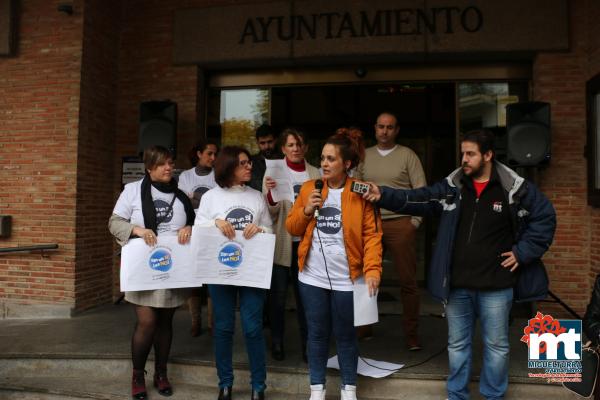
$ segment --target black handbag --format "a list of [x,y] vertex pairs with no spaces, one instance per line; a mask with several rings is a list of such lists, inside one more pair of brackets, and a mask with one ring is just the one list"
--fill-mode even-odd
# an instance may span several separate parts
[[597,382],[597,376],[600,359],[595,347],[587,347],[587,346],[582,349],[582,374],[581,382],[563,382],[562,385],[568,390],[584,398],[591,398],[594,394]]

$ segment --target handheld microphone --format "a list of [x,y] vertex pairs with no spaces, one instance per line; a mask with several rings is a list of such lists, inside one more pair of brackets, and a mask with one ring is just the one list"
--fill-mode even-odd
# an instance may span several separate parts
[[[319,191],[320,194],[322,190],[324,185],[323,180],[319,179],[318,178],[315,182],[315,189]],[[319,216],[319,206],[317,206],[316,205],[314,214],[315,218],[318,218]]]

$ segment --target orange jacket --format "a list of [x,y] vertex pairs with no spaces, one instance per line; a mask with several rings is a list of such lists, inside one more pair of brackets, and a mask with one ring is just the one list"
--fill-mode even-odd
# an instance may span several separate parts
[[[382,270],[382,240],[381,219],[379,213],[375,214],[375,210],[372,204],[362,199],[361,195],[351,192],[351,185],[354,180],[348,177],[341,197],[342,213],[342,223],[345,247],[350,273],[350,277],[353,281],[363,273],[366,277],[380,278]],[[312,216],[305,216],[304,210],[307,200],[315,185],[315,180],[311,180],[304,183],[296,200],[286,219],[286,228],[291,235],[302,237],[298,249],[298,262],[299,270],[302,271],[306,258],[311,247],[313,232],[316,225],[316,219]],[[327,198],[328,190],[327,182],[325,179],[322,194],[323,202]]]

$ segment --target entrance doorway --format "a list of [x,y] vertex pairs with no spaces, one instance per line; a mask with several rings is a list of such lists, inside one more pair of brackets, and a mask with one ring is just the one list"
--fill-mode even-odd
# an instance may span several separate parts
[[[364,132],[367,146],[375,145],[373,128],[377,115],[383,111],[388,111],[397,115],[400,128],[397,142],[412,149],[420,158],[429,184],[442,179],[457,166],[459,161],[458,134],[467,130],[485,127],[493,129],[498,136],[501,154],[506,122],[504,111],[505,104],[528,100],[528,80],[512,80],[499,82],[420,82],[350,83],[263,86],[259,87],[211,88],[207,91],[207,111],[206,116],[207,136],[218,140],[223,144],[242,144],[253,153],[257,151],[254,134],[256,127],[263,123],[270,123],[277,133],[289,125],[303,130],[309,138],[308,162],[318,167],[323,142],[340,127],[356,126]],[[426,219],[418,231],[417,244],[417,274],[419,282],[426,280],[426,269],[433,249],[438,224],[436,220]],[[396,270],[386,256],[384,260],[383,284],[394,284],[398,282]]]

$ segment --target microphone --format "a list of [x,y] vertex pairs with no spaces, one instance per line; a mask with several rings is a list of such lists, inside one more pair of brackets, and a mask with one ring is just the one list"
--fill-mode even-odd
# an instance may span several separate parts
[[[315,182],[315,189],[319,191],[320,194],[322,190],[324,185],[323,180],[319,179],[318,178]],[[317,206],[316,205],[314,214],[315,218],[318,218],[319,216],[319,206]]]

